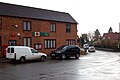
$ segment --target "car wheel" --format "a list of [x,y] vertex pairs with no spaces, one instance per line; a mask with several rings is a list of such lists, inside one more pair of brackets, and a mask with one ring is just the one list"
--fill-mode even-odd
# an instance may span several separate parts
[[26,58],[25,57],[21,57],[20,60],[21,63],[25,63],[26,62]]
[[47,58],[46,56],[41,56],[40,60],[43,62],[45,62]]
[[69,57],[71,56],[66,56],[67,59],[71,58]]
[[80,55],[80,53],[76,53],[75,58],[78,59],[79,59]]
[[66,58],[65,54],[61,54],[60,59],[63,60]]

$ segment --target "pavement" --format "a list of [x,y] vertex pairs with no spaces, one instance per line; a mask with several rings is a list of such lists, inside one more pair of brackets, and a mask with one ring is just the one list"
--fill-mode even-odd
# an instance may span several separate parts
[[[0,58],[0,63],[6,63],[11,61],[5,58]],[[49,60],[52,58],[48,57],[48,61]],[[80,55],[80,57],[84,56],[86,55]],[[87,54],[88,54],[88,53],[87,52]]]
[[10,61],[8,59],[4,58],[0,58],[0,63],[4,63]]
[[[0,63],[4,63],[9,62],[9,60],[3,57],[4,58],[0,58]],[[89,54],[87,53],[85,54],[84,50],[85,49],[81,48],[81,53],[80,51],[82,57],[83,56]],[[47,58],[50,59],[50,57]]]
[[97,50],[107,51],[114,52],[120,52],[120,49],[114,49],[106,48],[102,48],[96,47]]

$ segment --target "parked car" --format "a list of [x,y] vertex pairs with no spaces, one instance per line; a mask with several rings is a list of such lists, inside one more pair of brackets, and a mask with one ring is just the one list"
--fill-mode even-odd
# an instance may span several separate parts
[[6,49],[6,58],[8,58],[10,60],[14,61],[19,60],[21,62],[25,62],[27,60],[33,60],[38,59],[42,61],[46,61],[47,57],[48,56],[44,53],[41,53],[34,49],[29,47],[23,46],[8,46]]
[[80,48],[78,46],[72,45],[70,46],[61,46],[55,50],[50,53],[51,59],[56,59],[54,58],[59,57],[61,59],[69,58],[74,56],[77,60],[80,56]]
[[89,45],[88,44],[84,44],[83,47],[84,49],[88,49],[89,47]]
[[88,50],[90,52],[95,52],[95,47],[94,46],[90,46]]

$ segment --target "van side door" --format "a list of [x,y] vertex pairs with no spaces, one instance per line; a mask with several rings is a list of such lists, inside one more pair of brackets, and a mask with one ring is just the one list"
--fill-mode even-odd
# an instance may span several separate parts
[[31,49],[33,59],[37,59],[40,58],[40,55],[39,55],[37,50],[33,49]]

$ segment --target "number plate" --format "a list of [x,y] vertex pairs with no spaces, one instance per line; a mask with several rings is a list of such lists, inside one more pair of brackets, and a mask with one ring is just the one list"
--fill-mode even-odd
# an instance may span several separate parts
[[55,54],[52,54],[52,56],[55,56]]

